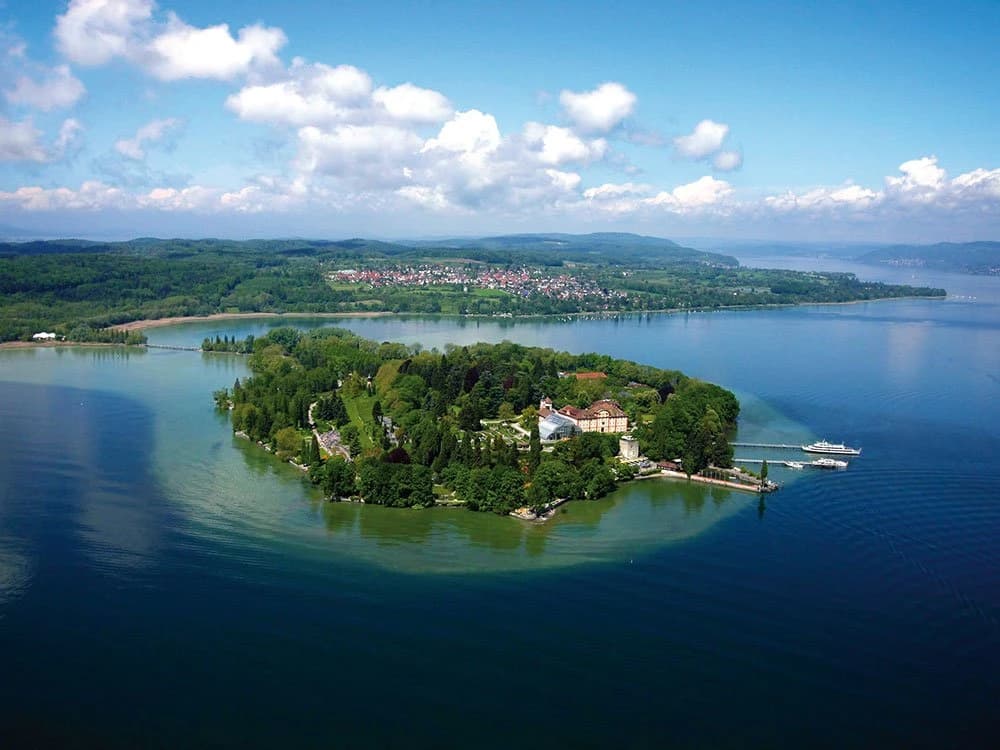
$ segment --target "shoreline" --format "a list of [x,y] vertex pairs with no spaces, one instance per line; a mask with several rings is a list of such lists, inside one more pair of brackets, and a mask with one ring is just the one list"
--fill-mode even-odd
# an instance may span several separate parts
[[[715,307],[687,308],[667,308],[651,310],[585,311],[566,313],[538,313],[501,315],[378,311],[308,312],[289,312],[285,313],[259,312],[217,313],[195,316],[176,316],[154,319],[145,319],[107,326],[109,330],[134,331],[189,323],[247,319],[283,319],[322,318],[339,319],[394,317],[432,317],[458,319],[503,320],[552,320],[591,317],[602,319],[636,315],[671,315],[681,313],[707,313],[719,311],[730,311],[780,309],[814,306],[837,306],[920,299],[943,300],[948,296],[909,295],[905,296],[830,302],[805,302],[752,305],[722,305]],[[34,342],[18,342],[28,344]]]
[[108,326],[108,330],[134,331],[195,322],[207,322],[219,320],[233,320],[247,318],[338,318],[381,317],[398,315],[390,311],[376,311],[374,312],[293,312],[283,313],[261,312],[217,313],[198,316],[176,316],[154,319],[146,319]]
[[63,341],[8,341],[6,342],[0,342],[0,350],[7,349],[24,349],[47,348],[72,347],[114,347],[145,348],[145,345],[137,344],[128,344],[113,342],[85,342]]

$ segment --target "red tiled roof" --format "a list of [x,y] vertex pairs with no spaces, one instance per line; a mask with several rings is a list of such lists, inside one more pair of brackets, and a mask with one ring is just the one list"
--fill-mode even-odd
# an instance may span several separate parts
[[585,409],[581,409],[571,406],[565,406],[559,409],[559,413],[563,414],[577,420],[582,419],[590,419],[597,418],[600,411],[604,410],[608,412],[609,417],[615,418],[626,416],[620,405],[613,401],[609,400],[600,400],[594,402]]
[[603,379],[607,377],[606,373],[600,372],[579,372],[574,374],[578,380],[590,380]]

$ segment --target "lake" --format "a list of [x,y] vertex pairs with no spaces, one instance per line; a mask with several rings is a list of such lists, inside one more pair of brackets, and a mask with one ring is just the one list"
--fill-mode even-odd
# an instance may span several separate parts
[[[761,506],[755,496],[663,480],[635,483],[596,503],[574,503],[545,526],[454,509],[403,510],[324,503],[293,468],[231,435],[226,417],[212,410],[211,392],[247,374],[243,357],[150,349],[76,348],[0,350],[0,733],[5,745],[150,746],[802,747],[983,746],[996,739],[1000,630],[1000,279],[854,267],[842,261],[753,258],[752,264],[857,270],[861,277],[945,286],[950,299],[565,321],[522,321],[405,317],[293,321],[304,328],[336,323],[369,338],[420,343],[424,348],[503,339],[579,352],[592,350],[682,371],[732,388],[742,401],[741,441],[794,443],[824,438],[864,448],[844,472],[771,471],[785,485]],[[150,343],[196,346],[205,336],[262,334],[279,321],[243,319],[149,330]]]

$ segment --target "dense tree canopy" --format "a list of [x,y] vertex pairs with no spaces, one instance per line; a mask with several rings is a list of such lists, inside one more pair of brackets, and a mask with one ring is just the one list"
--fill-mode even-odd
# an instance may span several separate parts
[[[617,462],[618,435],[587,432],[545,448],[539,438],[536,405],[546,394],[571,405],[602,397],[616,399],[631,416],[642,449],[652,458],[681,458],[691,474],[709,466],[730,466],[732,455],[728,440],[739,413],[739,403],[728,390],[669,371],[595,354],[576,355],[508,343],[447,347],[443,352],[369,341],[341,329],[326,328],[305,334],[290,328],[280,328],[252,341],[251,377],[215,395],[219,405],[230,405],[233,428],[266,445],[282,457],[310,464],[310,477],[329,497],[360,497],[369,503],[397,506],[427,506],[435,503],[435,492],[463,503],[470,509],[504,513],[526,506],[539,510],[560,499],[595,499],[605,495],[634,470]],[[337,435],[353,460],[323,457],[309,422],[310,405],[316,420]],[[531,427],[497,429],[501,414],[517,425],[519,412]],[[573,373],[600,371],[604,377],[578,378]]]

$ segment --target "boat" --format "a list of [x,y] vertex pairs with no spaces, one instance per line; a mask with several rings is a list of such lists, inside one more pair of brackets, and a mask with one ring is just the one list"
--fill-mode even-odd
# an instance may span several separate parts
[[807,445],[800,446],[804,452],[843,455],[852,455],[856,456],[861,454],[861,449],[857,449],[846,446],[842,443],[838,444],[832,443],[823,440]]
[[799,470],[804,469],[804,463],[796,461],[785,461],[784,465],[788,468]]
[[838,460],[830,458],[821,458],[810,462],[810,465],[817,468],[830,469],[845,469],[849,466],[847,461]]

